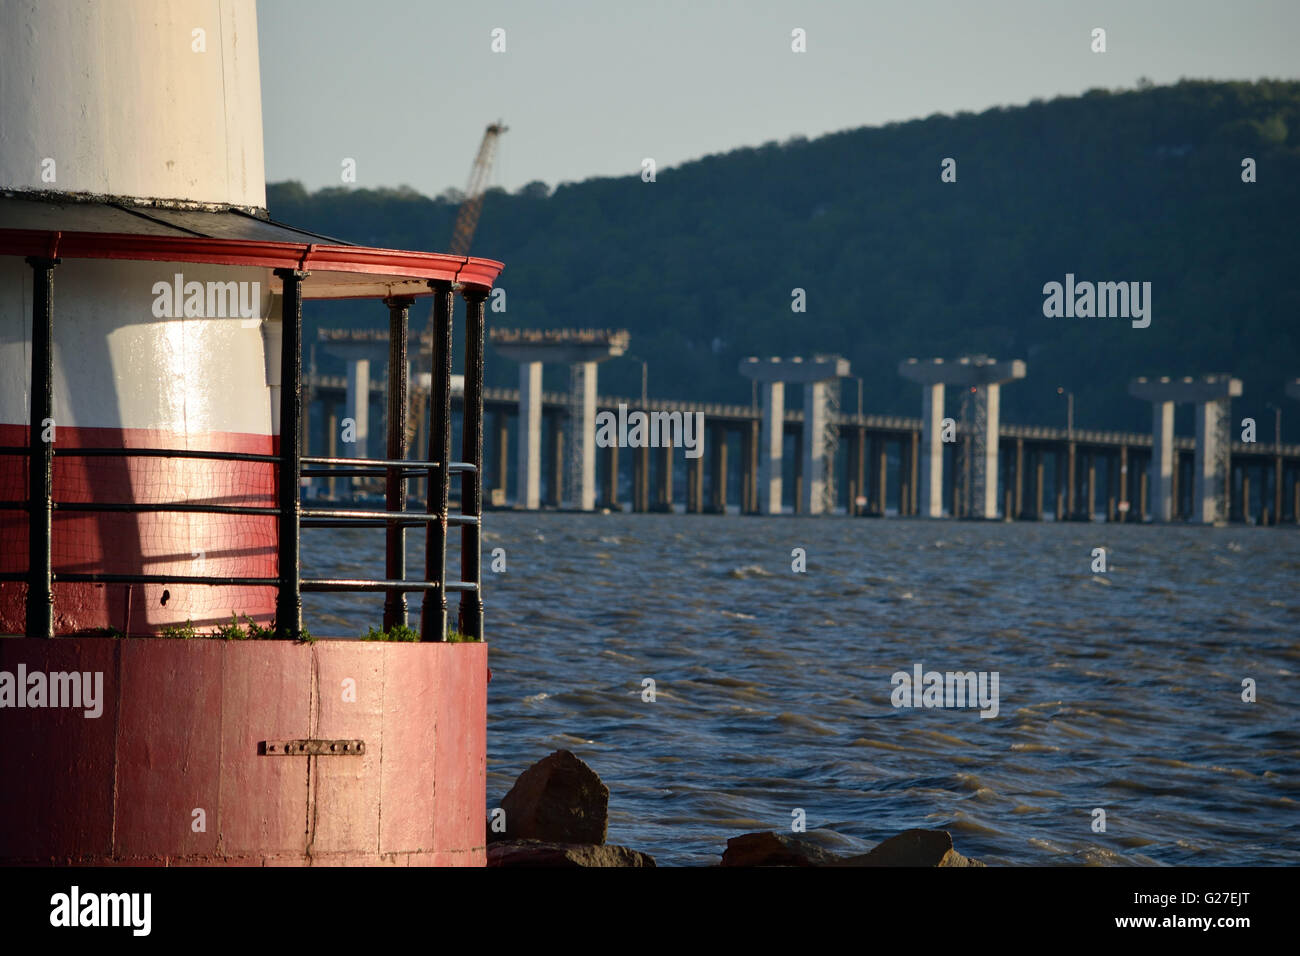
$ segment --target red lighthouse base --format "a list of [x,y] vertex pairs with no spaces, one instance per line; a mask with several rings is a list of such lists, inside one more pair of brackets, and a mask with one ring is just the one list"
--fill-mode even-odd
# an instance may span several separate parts
[[[6,814],[0,824],[0,864],[258,865],[485,865],[486,644],[396,643],[325,640],[315,642],[73,638],[52,639],[1,638],[0,648],[0,778]],[[290,740],[362,740],[364,754],[315,756],[267,754],[265,744]],[[73,686],[96,699],[71,701]]]

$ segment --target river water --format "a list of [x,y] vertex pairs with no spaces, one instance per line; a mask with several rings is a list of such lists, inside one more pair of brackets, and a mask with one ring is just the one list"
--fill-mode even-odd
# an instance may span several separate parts
[[[484,553],[486,624],[492,671],[488,708],[488,809],[497,805],[520,771],[555,749],[568,748],[592,766],[611,789],[609,841],[652,853],[661,865],[716,864],[728,837],[759,829],[788,830],[801,809],[809,832],[833,849],[859,853],[909,826],[950,829],[959,852],[996,864],[1280,865],[1300,863],[1300,741],[1296,703],[1300,698],[1300,535],[1295,529],[1211,528],[824,518],[497,512],[486,515]],[[998,716],[967,707],[893,707],[893,673],[923,671],[998,673]],[[362,530],[303,532],[304,575],[382,576],[382,533]],[[354,634],[380,624],[382,597],[307,594],[305,622],[318,635]],[[410,567],[422,568],[422,535],[411,535]],[[493,548],[504,548],[505,573],[488,571]],[[1107,572],[1093,572],[1095,548],[1106,548]],[[806,551],[806,572],[792,571],[794,548]],[[1256,681],[1256,702],[1242,701],[1245,678]],[[1097,808],[1105,811],[1105,832],[1094,832]]]

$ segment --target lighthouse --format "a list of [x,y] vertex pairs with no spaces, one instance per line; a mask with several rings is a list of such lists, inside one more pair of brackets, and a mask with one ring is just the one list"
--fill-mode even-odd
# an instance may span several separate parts
[[[9,812],[0,827],[0,862],[388,863],[482,865],[486,671],[480,582],[483,303],[503,265],[488,259],[353,245],[276,222],[266,210],[255,0],[0,1],[0,405],[0,636],[0,787]],[[312,299],[371,300],[390,320],[390,368],[404,370],[410,308],[433,299],[434,355],[427,448],[406,448],[404,375],[390,375],[388,458],[371,460],[305,458],[302,447],[302,311]],[[385,628],[419,617],[417,644],[303,639],[301,593],[325,590],[385,593]],[[386,567],[349,579],[313,579],[302,575],[301,527],[367,527],[386,537]],[[304,509],[299,491],[305,476],[350,471],[387,476],[384,510]],[[466,302],[464,443],[453,460],[450,396],[453,298]],[[234,614],[265,641],[162,640],[182,633],[208,637]],[[407,573],[404,543],[408,532],[429,536],[423,576]],[[407,511],[407,482],[427,480],[427,508]],[[458,601],[458,630],[476,642],[447,644],[449,602]],[[73,706],[69,688],[104,687],[95,706]],[[459,581],[448,574],[447,545],[460,536]],[[460,482],[460,511],[448,508],[452,482]]]

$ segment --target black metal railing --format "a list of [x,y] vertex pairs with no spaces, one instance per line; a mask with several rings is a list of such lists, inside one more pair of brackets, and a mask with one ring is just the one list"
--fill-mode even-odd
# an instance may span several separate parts
[[[302,634],[301,598],[302,592],[385,592],[384,630],[407,623],[406,593],[422,592],[420,635],[422,641],[443,641],[447,635],[447,594],[460,594],[458,630],[470,639],[483,639],[483,608],[481,592],[481,518],[483,325],[486,290],[461,289],[468,307],[462,461],[452,462],[450,404],[453,283],[433,280],[434,363],[428,453],[424,459],[406,458],[406,347],[411,297],[386,298],[390,320],[388,457],[379,459],[302,456],[302,281],[308,274],[295,270],[275,270],[284,285],[280,380],[280,451],[276,454],[149,448],[57,448],[44,429],[53,423],[52,298],[54,259],[28,259],[36,277],[33,311],[32,396],[28,446],[0,447],[0,454],[29,458],[27,500],[0,502],[0,510],[26,510],[29,520],[28,570],[0,572],[0,581],[26,581],[26,634],[30,637],[54,637],[53,590],[54,583],[139,584],[276,587],[276,636],[295,639]],[[171,513],[275,517],[278,525],[277,573],[275,577],[54,571],[52,561],[53,513]],[[275,465],[276,505],[263,506],[186,502],[56,502],[53,498],[54,457],[93,457],[193,459]],[[302,578],[299,535],[303,528],[382,527],[386,532],[385,574],[382,579]],[[385,477],[385,510],[344,507],[302,507],[301,479],[305,477]],[[406,579],[405,530],[422,526],[427,529],[423,579]],[[461,581],[447,581],[447,528],[461,528]],[[405,482],[427,478],[426,511],[406,511]],[[450,482],[453,474],[461,477],[459,514],[450,513]]]

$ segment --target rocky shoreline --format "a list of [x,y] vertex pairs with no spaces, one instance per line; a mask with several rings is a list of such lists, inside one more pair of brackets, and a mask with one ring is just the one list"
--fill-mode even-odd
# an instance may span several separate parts
[[[500,804],[486,819],[488,867],[656,867],[653,856],[627,847],[607,844],[609,789],[591,767],[567,750],[558,750],[524,770]],[[729,839],[718,865],[725,867],[982,867],[986,865],[957,852],[947,830],[910,829],[889,838],[865,854],[845,856],[831,852],[805,834],[767,831],[743,834]]]

